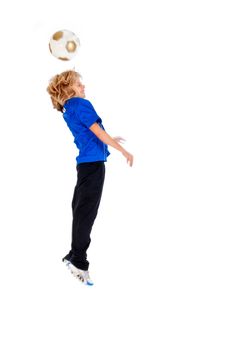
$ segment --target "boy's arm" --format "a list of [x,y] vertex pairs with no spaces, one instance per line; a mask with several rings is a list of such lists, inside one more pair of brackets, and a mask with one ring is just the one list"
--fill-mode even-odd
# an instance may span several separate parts
[[90,126],[90,130],[103,142],[108,145],[113,147],[122,153],[127,159],[127,164],[129,161],[129,165],[132,166],[133,162],[133,156],[128,152],[117,142],[108,134],[107,134],[105,130],[104,130],[96,123],[95,123]]
[[108,134],[107,134],[105,130],[104,130],[96,123],[94,123],[90,128],[90,129],[100,140],[106,144],[111,146],[115,148],[116,149],[121,152],[125,151],[125,149],[117,142]]

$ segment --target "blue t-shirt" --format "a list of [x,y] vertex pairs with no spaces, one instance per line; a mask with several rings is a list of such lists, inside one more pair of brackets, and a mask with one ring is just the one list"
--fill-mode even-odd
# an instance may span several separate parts
[[83,98],[77,97],[73,97],[65,101],[63,108],[63,116],[70,130],[74,137],[74,142],[79,150],[79,154],[76,158],[77,164],[86,162],[103,161],[107,161],[107,157],[111,154],[108,150],[108,146],[104,143],[89,129],[92,124],[96,122],[105,131],[102,120],[97,114],[95,110],[90,101]]

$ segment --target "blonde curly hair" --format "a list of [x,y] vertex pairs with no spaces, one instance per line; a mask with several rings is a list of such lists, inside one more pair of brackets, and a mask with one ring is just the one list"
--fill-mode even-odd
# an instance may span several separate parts
[[82,78],[81,74],[77,72],[74,70],[68,70],[58,74],[51,78],[49,84],[47,88],[47,91],[49,94],[54,108],[61,112],[63,111],[63,106],[66,100],[74,96],[75,92],[72,87],[75,82],[76,78]]

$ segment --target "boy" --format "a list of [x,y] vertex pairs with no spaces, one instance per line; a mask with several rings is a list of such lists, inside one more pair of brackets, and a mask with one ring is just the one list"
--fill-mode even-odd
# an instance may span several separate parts
[[76,277],[83,283],[87,285],[93,285],[88,269],[89,265],[87,258],[87,250],[91,241],[90,236],[93,224],[97,215],[98,210],[102,194],[105,176],[105,163],[110,153],[108,150],[108,145],[113,147],[123,154],[130,166],[133,166],[133,155],[126,151],[120,144],[124,139],[120,137],[116,137],[112,138],[105,130],[101,119],[97,114],[90,101],[85,99],[85,87],[80,80],[81,76],[79,73],[73,70],[69,70],[53,77],[50,81],[47,91],[49,93],[54,108],[63,113],[63,117],[74,137],[74,142],[79,150],[79,154],[76,158],[77,182],[74,191],[72,202],[72,211],[73,215],[72,230],[72,240],[70,252],[62,259],[73,274]]

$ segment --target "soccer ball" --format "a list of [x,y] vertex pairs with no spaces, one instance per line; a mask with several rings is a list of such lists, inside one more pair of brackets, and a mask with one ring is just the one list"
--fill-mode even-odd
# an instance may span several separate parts
[[78,49],[80,45],[80,41],[78,37],[72,32],[68,30],[60,30],[53,34],[49,42],[49,49],[52,55],[61,60],[67,61],[73,59],[76,55],[78,51]]

